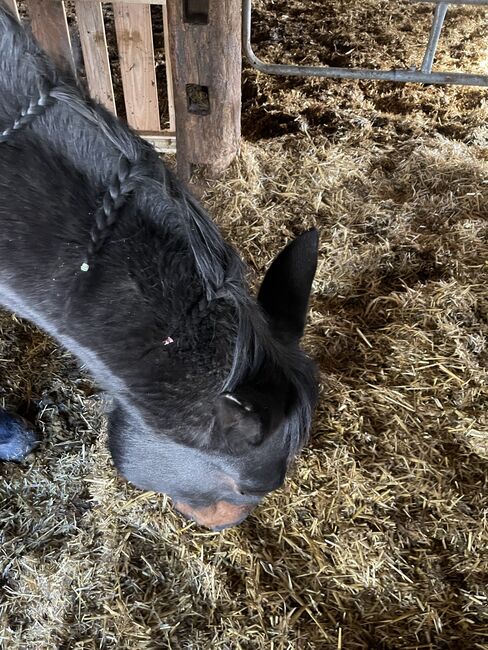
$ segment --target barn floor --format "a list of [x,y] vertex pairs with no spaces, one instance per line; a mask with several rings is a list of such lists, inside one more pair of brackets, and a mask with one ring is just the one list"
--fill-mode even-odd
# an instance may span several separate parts
[[[241,156],[220,182],[209,184],[204,201],[257,276],[289,238],[314,224],[321,230],[321,252],[305,345],[320,365],[321,395],[311,442],[284,488],[271,496],[242,526],[216,535],[180,519],[163,496],[141,493],[116,476],[103,444],[103,398],[70,356],[32,327],[5,313],[0,316],[0,397],[5,405],[33,418],[44,437],[41,449],[24,464],[0,467],[0,646],[10,650],[136,649],[323,650],[488,649],[488,289],[488,89],[268,78],[248,69],[244,74],[244,142]],[[332,64],[413,65],[425,40],[429,6],[373,0],[325,3],[321,0],[258,0],[254,19],[256,50],[271,60]],[[439,59],[442,67],[488,71],[487,9],[451,9]]]

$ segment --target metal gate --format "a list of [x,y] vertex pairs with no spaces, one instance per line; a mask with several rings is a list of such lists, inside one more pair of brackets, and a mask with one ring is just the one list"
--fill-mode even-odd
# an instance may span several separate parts
[[376,80],[403,82],[415,82],[429,84],[450,84],[476,86],[488,86],[488,75],[475,74],[458,72],[440,72],[432,71],[434,57],[449,4],[487,6],[488,0],[452,0],[445,2],[438,0],[412,0],[419,2],[429,2],[436,5],[428,41],[420,69],[402,69],[378,70],[363,68],[352,68],[317,66],[290,65],[266,63],[257,57],[252,48],[251,38],[252,0],[243,0],[243,50],[250,64],[259,71],[273,75],[287,75],[292,76]]

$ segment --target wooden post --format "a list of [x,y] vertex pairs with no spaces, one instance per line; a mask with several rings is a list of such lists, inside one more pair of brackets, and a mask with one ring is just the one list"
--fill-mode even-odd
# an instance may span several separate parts
[[173,0],[167,4],[175,99],[178,174],[182,180],[188,181],[194,167],[203,167],[207,176],[216,177],[222,173],[239,151],[240,138],[241,83],[241,0]]

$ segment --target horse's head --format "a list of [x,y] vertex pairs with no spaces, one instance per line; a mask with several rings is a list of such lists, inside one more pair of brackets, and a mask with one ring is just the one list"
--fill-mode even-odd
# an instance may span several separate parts
[[315,230],[303,234],[286,247],[274,261],[266,274],[258,295],[264,339],[263,353],[253,371],[219,394],[214,391],[207,398],[190,383],[185,384],[189,403],[194,399],[194,410],[200,414],[198,418],[182,418],[181,425],[169,427],[163,416],[160,430],[156,430],[119,400],[111,416],[109,431],[110,447],[117,467],[126,478],[140,488],[166,493],[172,497],[176,507],[182,514],[211,529],[218,530],[240,523],[265,496],[282,485],[288,467],[306,439],[316,395],[316,380],[313,364],[299,348],[298,343],[303,333],[311,287],[316,267],[318,236]]

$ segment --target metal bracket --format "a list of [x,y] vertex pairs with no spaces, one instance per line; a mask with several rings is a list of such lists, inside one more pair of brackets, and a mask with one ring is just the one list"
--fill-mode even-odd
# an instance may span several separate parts
[[430,2],[436,4],[432,26],[421,69],[406,69],[377,70],[365,68],[351,68],[316,66],[290,65],[267,63],[258,58],[252,48],[251,40],[252,0],[243,0],[243,47],[244,53],[251,66],[260,71],[272,75],[282,75],[304,77],[340,78],[351,79],[378,80],[401,82],[412,82],[428,84],[450,84],[474,86],[488,86],[488,75],[451,72],[432,72],[432,65],[443,23],[449,4],[488,5],[488,0],[451,0],[447,3],[440,0],[412,0],[418,2]]

